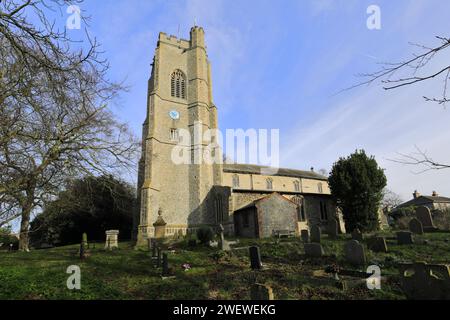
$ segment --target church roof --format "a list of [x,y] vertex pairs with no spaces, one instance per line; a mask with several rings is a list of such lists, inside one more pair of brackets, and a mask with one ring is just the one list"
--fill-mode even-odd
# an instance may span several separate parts
[[246,204],[235,210],[235,212],[243,210],[248,208],[255,207],[257,203],[261,201],[274,196],[281,197],[282,199],[287,201],[290,202],[296,206],[298,205],[291,200],[287,198],[276,192],[274,192],[270,194],[257,199],[250,202],[251,203]]
[[432,203],[450,203],[450,198],[439,196],[420,196],[414,199],[413,199],[401,204],[394,209],[397,209],[410,206],[418,206],[427,204]]
[[[270,168],[274,170],[270,172],[275,172],[276,169],[267,166],[263,166],[247,164],[223,164],[223,171],[232,173],[253,174],[264,174],[264,171],[268,171]],[[306,178],[318,180],[322,180],[326,181],[327,179],[326,177],[315,172],[311,171],[306,171],[293,169],[279,168],[276,173],[271,175],[277,176],[281,176],[302,178]]]

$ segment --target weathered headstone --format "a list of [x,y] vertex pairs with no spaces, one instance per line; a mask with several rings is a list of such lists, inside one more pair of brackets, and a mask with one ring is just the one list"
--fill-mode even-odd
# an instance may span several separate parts
[[367,245],[369,249],[375,252],[379,252],[386,253],[388,250],[386,242],[386,239],[383,237],[374,237],[368,239]]
[[320,243],[321,241],[321,230],[319,226],[317,225],[313,225],[311,228],[310,241],[314,243]]
[[157,256],[157,249],[156,245],[153,245],[152,248],[152,258],[156,258]]
[[81,242],[80,245],[80,249],[79,251],[80,255],[80,259],[83,260],[86,258],[85,247],[83,242]]
[[423,233],[423,226],[420,220],[416,218],[414,218],[410,220],[409,225],[409,229],[412,233],[422,235]]
[[344,252],[346,260],[350,263],[354,265],[365,265],[366,261],[364,249],[363,245],[358,242],[360,241],[354,240],[350,240],[345,244],[344,248]]
[[330,218],[328,222],[328,234],[331,239],[336,239],[338,235],[338,221],[334,218]]
[[163,277],[167,277],[171,275],[170,272],[169,266],[168,255],[167,253],[163,253],[162,258],[162,275]]
[[251,286],[250,294],[251,298],[251,300],[274,300],[273,289],[269,286],[256,283]]
[[324,251],[322,246],[318,243],[304,243],[304,247],[305,255],[309,257],[311,257],[318,258],[323,256],[324,255]]
[[305,230],[301,230],[301,238],[304,243],[309,243],[309,231],[304,229]]
[[161,265],[162,256],[162,252],[161,248],[158,247],[157,250],[157,259],[156,266],[158,269]]
[[106,234],[106,240],[105,249],[109,249],[110,250],[114,248],[118,248],[118,240],[119,230],[109,230],[105,232]]
[[83,233],[82,236],[82,242],[85,248],[88,248],[88,240],[87,233]]
[[362,242],[363,240],[363,235],[361,231],[357,228],[355,228],[352,232],[352,240],[357,240],[355,241]]
[[450,272],[449,265],[429,265],[424,262],[417,262],[413,264],[403,264],[399,266],[401,277],[400,284],[408,299],[431,300],[446,300],[450,299]]
[[421,222],[424,229],[427,228],[434,228],[433,220],[429,208],[428,208],[424,206],[421,206],[416,209],[416,215],[417,219]]
[[256,269],[260,269],[262,268],[262,264],[261,259],[259,247],[255,246],[253,246],[249,248],[250,259],[251,265],[251,269],[255,270]]
[[412,233],[408,231],[401,231],[396,233],[397,237],[397,241],[399,245],[406,245],[413,244],[414,242]]
[[83,260],[86,258],[87,242],[87,235],[88,234],[84,233],[82,235],[82,240],[80,244],[80,248],[79,252],[80,256],[80,259]]

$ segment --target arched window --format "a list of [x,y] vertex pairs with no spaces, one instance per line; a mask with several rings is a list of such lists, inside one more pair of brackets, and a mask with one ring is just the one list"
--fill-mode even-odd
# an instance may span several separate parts
[[322,183],[318,183],[318,193],[323,193],[323,188]]
[[272,190],[273,188],[273,180],[269,178],[266,180],[266,186],[268,190]]
[[296,181],[293,182],[294,186],[294,190],[297,192],[300,192],[300,182],[296,180]]
[[176,70],[172,73],[171,78],[171,96],[174,97],[184,99],[186,98],[186,81],[184,73],[180,70]]
[[298,216],[298,220],[301,221],[306,221],[305,208],[304,198],[299,196],[296,196],[291,199],[298,207],[297,206]]
[[238,188],[239,186],[239,177],[236,173],[234,176],[233,174],[232,182],[233,188]]

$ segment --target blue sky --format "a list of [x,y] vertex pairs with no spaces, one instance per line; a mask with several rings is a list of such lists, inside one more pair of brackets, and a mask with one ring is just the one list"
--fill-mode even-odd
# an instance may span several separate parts
[[[418,50],[407,43],[414,42],[432,46],[436,44],[435,35],[448,36],[450,2],[443,0],[398,0],[394,1],[334,0],[260,1],[182,0],[109,0],[101,1],[87,0],[80,8],[91,16],[89,31],[100,41],[111,66],[110,77],[115,80],[124,80],[130,90],[123,94],[115,110],[122,120],[128,122],[137,135],[141,136],[141,127],[146,111],[146,88],[157,37],[160,31],[186,38],[194,21],[205,29],[209,58],[212,64],[214,101],[218,107],[220,128],[273,128],[280,129],[281,166],[301,169],[320,168],[330,169],[334,161],[360,147],[375,156],[388,177],[388,187],[407,200],[415,188],[424,194],[430,194],[433,190],[450,197],[450,170],[415,174],[418,168],[404,166],[387,160],[398,157],[397,152],[413,153],[416,145],[427,152],[437,160],[450,162],[450,110],[423,101],[422,96],[434,92],[440,83],[432,83],[385,93],[380,86],[363,87],[336,95],[341,90],[359,81],[355,74],[376,70],[376,62],[396,61],[409,56]],[[370,30],[366,27],[367,7],[374,4],[381,8],[381,30]],[[437,62],[450,59],[449,53],[436,58]],[[83,31],[69,30],[75,38]]]

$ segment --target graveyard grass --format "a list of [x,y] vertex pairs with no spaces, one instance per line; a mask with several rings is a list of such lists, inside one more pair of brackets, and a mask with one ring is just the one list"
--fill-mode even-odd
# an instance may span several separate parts
[[[414,237],[419,240],[427,239],[429,244],[397,245],[395,240],[387,240],[389,253],[373,253],[365,246],[368,264],[380,265],[383,276],[387,276],[388,280],[382,280],[382,290],[368,290],[364,282],[355,278],[340,277],[348,282],[348,288],[343,291],[336,287],[335,282],[331,276],[322,270],[336,262],[347,269],[357,270],[344,262],[343,249],[345,241],[349,239],[349,235],[340,235],[337,240],[329,240],[325,234],[322,241],[326,257],[318,259],[308,259],[304,257],[303,245],[300,239],[264,240],[241,239],[238,247],[253,245],[260,246],[264,270],[256,272],[252,271],[249,266],[248,249],[235,250],[231,253],[220,253],[215,249],[200,246],[189,248],[186,241],[180,241],[175,244],[176,253],[169,253],[169,263],[176,277],[162,280],[160,276],[161,269],[154,269],[150,251],[144,250],[136,250],[128,243],[121,243],[119,249],[112,251],[104,251],[100,243],[90,251],[86,260],[81,262],[78,256],[78,246],[72,246],[32,251],[28,253],[16,252],[12,253],[0,252],[0,299],[250,299],[250,285],[254,280],[272,286],[276,299],[406,299],[399,286],[399,276],[396,263],[403,262],[425,261],[429,263],[444,263],[450,261],[450,243],[443,240],[450,239],[450,233],[431,233]],[[78,265],[81,269],[81,290],[69,290],[66,286],[68,275],[65,270],[71,265]],[[181,266],[188,262],[193,268],[185,272]],[[396,236],[392,233],[383,235],[390,237]]]

